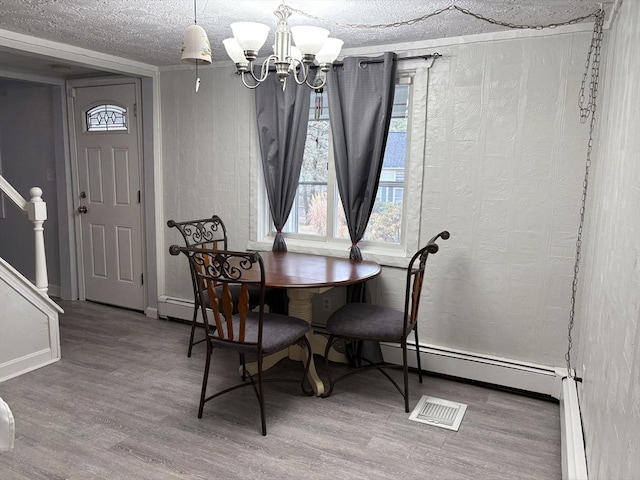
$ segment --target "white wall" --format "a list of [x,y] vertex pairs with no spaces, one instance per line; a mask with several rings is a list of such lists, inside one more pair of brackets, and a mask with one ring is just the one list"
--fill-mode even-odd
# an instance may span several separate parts
[[[588,130],[578,122],[577,96],[590,36],[587,32],[561,35],[473,43],[437,48],[444,56],[436,61],[430,72],[423,207],[421,222],[421,243],[445,228],[453,234],[432,263],[425,295],[420,341],[429,343],[546,365],[563,365],[575,237],[578,221],[581,180]],[[203,84],[197,96],[193,94],[194,71],[165,72],[161,74],[165,218],[186,219],[217,212],[228,222],[233,246],[243,248],[249,238],[249,183],[250,147],[254,126],[252,95],[227,68],[201,69]],[[387,267],[374,287],[376,302],[399,306],[404,272]],[[167,253],[167,295],[190,299],[188,271],[184,259],[170,259]],[[177,242],[178,236],[167,231],[166,245]]]
[[599,89],[597,120],[599,127],[590,188],[589,218],[586,231],[578,309],[576,317],[576,335],[581,340],[575,356],[575,367],[582,372],[583,382],[580,401],[585,437],[589,479],[631,479],[640,476],[640,182],[640,121],[637,114],[640,101],[640,57],[636,48],[640,43],[640,2],[623,1],[618,17],[606,37],[606,47],[603,51],[606,70]]
[[[161,92],[164,226],[169,218],[177,221],[208,217],[215,213],[221,216],[229,233],[229,248],[244,250],[249,239],[249,193],[250,143],[256,139],[253,94],[244,87],[234,73],[234,67],[200,69],[201,84],[198,94],[194,93],[195,73],[192,69],[161,74]],[[165,227],[166,294],[180,298],[191,299],[193,295],[187,265],[183,258],[169,256],[168,249],[172,243],[183,243],[178,233]]]
[[[37,186],[43,189],[43,200],[47,203],[48,219],[44,223],[48,276],[51,285],[60,286],[60,265],[57,208],[56,153],[55,140],[53,87],[46,85],[8,80],[0,82],[0,148],[2,156],[3,175],[26,200],[30,200],[29,191],[31,187]],[[12,202],[5,200],[5,208],[6,218],[0,220],[0,255],[28,279],[35,280],[34,238],[33,225]]]
[[[580,34],[477,43],[438,49],[445,57],[437,60],[430,72],[427,117],[427,158],[425,163],[421,243],[445,228],[451,232],[451,237],[432,260],[420,338],[422,342],[552,366],[563,364],[575,237],[578,221],[581,178],[587,131],[580,123],[576,102],[590,35]],[[401,282],[385,272],[381,297],[387,299],[399,298]]]

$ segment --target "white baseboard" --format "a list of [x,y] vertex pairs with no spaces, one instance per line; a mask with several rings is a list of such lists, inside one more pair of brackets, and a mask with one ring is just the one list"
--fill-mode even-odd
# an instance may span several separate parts
[[[171,317],[190,321],[193,317],[194,301],[165,296],[160,296],[158,300],[158,306],[157,313],[158,317],[163,318]],[[200,312],[198,312],[198,319],[202,322]]]
[[61,289],[62,288],[58,285],[49,284],[47,294],[51,297],[60,297]]
[[584,442],[576,380],[567,376],[567,369],[557,369],[558,374],[562,380],[562,387],[560,397],[561,435],[562,441],[562,476],[563,480],[588,480],[588,475]]
[[59,356],[55,356],[51,349],[48,348],[43,350],[29,354],[19,358],[13,359],[7,362],[0,364],[0,383],[37,369],[51,364],[56,362],[61,359]]

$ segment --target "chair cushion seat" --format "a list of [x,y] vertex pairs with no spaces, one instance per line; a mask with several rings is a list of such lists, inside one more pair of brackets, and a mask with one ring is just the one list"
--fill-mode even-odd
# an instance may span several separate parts
[[[310,330],[310,325],[305,321],[298,318],[280,314],[264,313],[263,318],[262,347],[263,353],[268,354],[281,350],[293,344]],[[245,327],[245,342],[252,343],[257,343],[258,339],[259,319],[259,314],[255,312],[250,312],[247,316]],[[250,345],[237,344],[220,341],[216,341],[214,332],[213,337],[214,345],[224,348],[231,348],[245,352],[256,351],[256,348]],[[239,318],[234,315],[233,320],[233,328],[236,335],[239,331]]]
[[348,303],[332,314],[326,323],[326,330],[333,335],[354,339],[399,342],[405,337],[403,330],[404,312],[387,307],[363,303]]

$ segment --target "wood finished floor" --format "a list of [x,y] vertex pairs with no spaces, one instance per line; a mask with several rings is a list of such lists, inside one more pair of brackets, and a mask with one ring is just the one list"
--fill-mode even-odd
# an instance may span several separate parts
[[[0,480],[70,479],[317,479],[561,479],[559,406],[554,403],[441,378],[427,376],[421,386],[415,374],[410,376],[411,409],[424,394],[469,405],[458,433],[409,421],[400,395],[378,372],[367,372],[338,384],[332,398],[303,397],[296,383],[266,384],[267,437],[261,437],[258,404],[250,388],[238,390],[206,403],[204,418],[196,418],[204,359],[204,344],[196,345],[192,359],[186,357],[189,326],[175,322],[149,319],[140,314],[84,302],[60,302],[66,313],[61,316],[62,361],[0,384],[0,394],[13,410],[17,431],[14,451],[0,455]],[[237,356],[220,351],[214,352],[210,387],[236,381]],[[301,375],[302,365],[285,359],[269,375]]]

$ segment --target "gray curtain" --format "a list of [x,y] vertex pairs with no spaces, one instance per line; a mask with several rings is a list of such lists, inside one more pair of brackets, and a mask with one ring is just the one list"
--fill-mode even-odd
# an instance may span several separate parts
[[[305,85],[300,86],[291,78],[287,79],[285,91],[273,71],[268,76],[264,83],[255,89],[255,95],[258,132],[264,175],[270,210],[277,233],[272,247],[272,251],[286,251],[287,247],[281,231],[290,213],[296,194],[303,159],[307,130],[310,96],[310,89]],[[316,70],[312,70],[310,83],[312,83]]]
[[[363,57],[346,57],[342,68],[336,67],[328,76],[327,94],[329,102],[330,122],[338,187],[345,213],[351,241],[350,259],[362,260],[361,252],[357,244],[363,237],[375,201],[391,117],[395,87],[396,53],[388,52],[377,58]],[[360,63],[373,60],[375,63]]]

